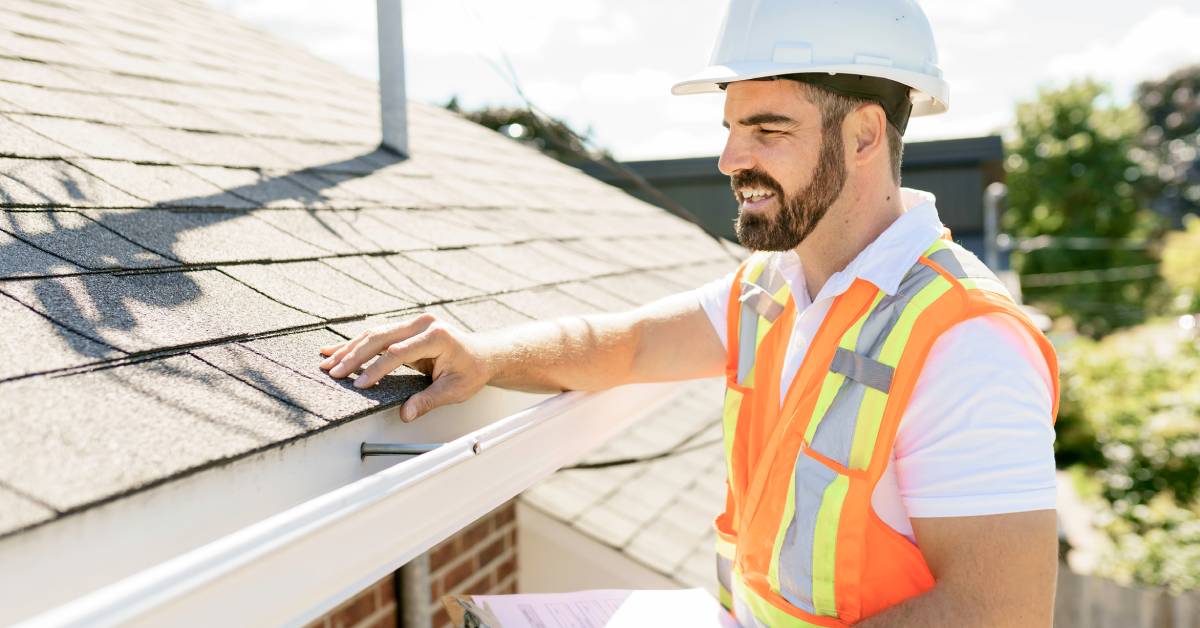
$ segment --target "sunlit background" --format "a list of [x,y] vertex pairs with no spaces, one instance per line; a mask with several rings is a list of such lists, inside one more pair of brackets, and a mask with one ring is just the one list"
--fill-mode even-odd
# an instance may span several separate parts
[[[487,2],[480,0],[411,0],[404,3],[407,88],[412,99],[441,104],[456,96],[466,109],[521,102],[501,71],[506,54],[526,94],[542,109],[579,130],[593,129],[595,143],[624,160],[716,154],[723,139],[719,96],[670,97],[671,82],[701,68],[708,59],[724,6],[723,0],[600,0]],[[944,71],[952,87],[950,114],[911,121],[908,140],[986,135],[1006,128],[1013,120],[1014,103],[1034,97],[1038,87],[1089,76],[1112,85],[1115,99],[1127,102],[1137,82],[1163,75],[1190,60],[1200,59],[1200,5],[1193,2],[1158,0],[1131,2],[1072,0],[928,0],[921,3],[932,23]],[[374,0],[211,0],[215,5],[365,77],[377,76]]]

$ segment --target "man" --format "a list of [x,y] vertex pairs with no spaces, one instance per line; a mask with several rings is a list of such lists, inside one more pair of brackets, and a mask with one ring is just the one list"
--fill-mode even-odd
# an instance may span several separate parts
[[947,99],[927,21],[915,3],[898,0],[732,0],[710,68],[675,87],[676,94],[724,89],[728,139],[719,163],[739,199],[738,238],[755,253],[728,277],[625,313],[563,319],[484,334],[467,334],[426,315],[323,349],[331,376],[344,378],[378,355],[354,382],[367,387],[404,363],[434,376],[431,386],[404,402],[400,416],[408,422],[439,405],[463,401],[486,384],[538,391],[595,390],[632,382],[672,380],[726,374],[727,507],[716,520],[722,601],[746,626],[1049,626],[1057,565],[1052,421],[1057,405],[1056,363],[1052,349],[978,260],[946,239],[930,194],[899,188],[900,138],[910,116],[944,112]]

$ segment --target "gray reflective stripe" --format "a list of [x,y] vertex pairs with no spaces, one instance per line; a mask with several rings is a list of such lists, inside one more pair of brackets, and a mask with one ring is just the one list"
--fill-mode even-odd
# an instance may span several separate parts
[[894,372],[894,368],[839,346],[830,367],[831,371],[844,375],[848,378],[885,393],[889,392],[892,379]]
[[947,248],[939,250],[929,255],[929,259],[943,268],[952,275],[960,279],[973,279],[978,287],[1012,298],[1008,290],[993,272],[980,260],[972,253],[952,243],[948,243]]
[[965,278],[988,277],[994,275],[983,262],[966,250],[948,243],[947,248],[936,251],[927,257],[957,278]]
[[717,564],[717,579],[721,586],[726,590],[732,592],[733,588],[732,581],[732,560],[719,554],[716,554]]
[[793,605],[810,613],[814,612],[812,600],[813,546],[817,518],[826,488],[838,475],[823,464],[800,451],[794,469],[794,515],[789,524],[780,548],[778,572],[779,576],[780,594]]
[[857,423],[857,418],[867,387],[851,379],[847,378],[840,387],[821,421],[818,425],[810,448],[844,466],[849,466],[849,458]]
[[754,364],[757,350],[757,336],[758,316],[751,305],[742,303],[739,325],[739,341],[738,372],[737,379],[739,384],[745,385],[748,375]]
[[873,360],[879,358],[884,342],[898,321],[903,311],[914,296],[940,276],[937,271],[917,261],[902,280],[895,294],[884,296],[868,316],[862,328],[854,351]]
[[743,284],[743,289],[739,300],[743,303],[751,306],[758,315],[773,323],[783,311],[784,306],[778,303],[768,292],[758,285],[750,284]]

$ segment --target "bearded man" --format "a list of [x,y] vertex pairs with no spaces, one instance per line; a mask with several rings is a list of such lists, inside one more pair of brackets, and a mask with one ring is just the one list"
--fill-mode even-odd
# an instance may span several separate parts
[[945,112],[948,100],[928,22],[916,3],[906,0],[732,0],[710,66],[673,89],[677,94],[724,90],[727,141],[719,161],[739,203],[736,230],[742,244],[755,252],[728,277],[625,313],[563,319],[481,334],[465,333],[427,314],[323,350],[331,377],[344,377],[379,356],[354,382],[364,388],[405,363],[435,376],[432,385],[403,403],[401,417],[410,421],[437,406],[464,400],[487,384],[540,391],[595,390],[628,383],[726,375],[724,424],[727,458],[727,507],[715,520],[720,600],[745,626],[1037,626],[1051,623],[1057,562],[1053,422],[1059,396],[1054,350],[978,259],[949,240],[930,194],[900,187],[901,138],[910,116]]

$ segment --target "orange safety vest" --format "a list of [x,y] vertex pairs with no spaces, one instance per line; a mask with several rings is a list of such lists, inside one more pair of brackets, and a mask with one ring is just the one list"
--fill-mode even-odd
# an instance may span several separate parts
[[745,626],[847,626],[931,589],[935,581],[918,547],[879,519],[871,505],[871,496],[888,463],[897,429],[929,350],[938,336],[961,321],[988,314],[1006,314],[1025,327],[1037,342],[1053,380],[1054,414],[1058,407],[1057,358],[1049,342],[1010,297],[999,280],[975,256],[950,241],[948,231],[913,264],[892,296],[860,278],[833,301],[780,407],[780,381],[784,358],[797,311],[787,284],[771,258],[779,253],[755,253],[741,265],[735,276],[728,309],[727,387],[723,418],[727,481],[726,509],[715,519],[721,603]]

